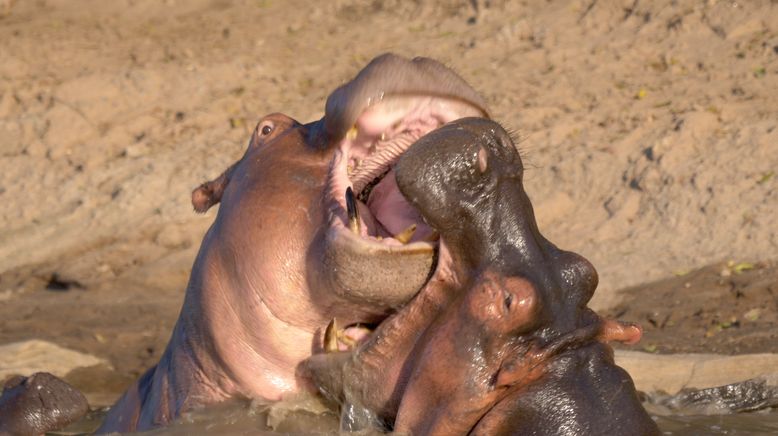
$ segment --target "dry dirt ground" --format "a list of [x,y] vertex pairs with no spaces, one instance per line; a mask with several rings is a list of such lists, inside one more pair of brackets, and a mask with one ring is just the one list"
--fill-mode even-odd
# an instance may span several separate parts
[[692,272],[679,272],[677,276],[623,290],[623,302],[605,311],[605,314],[639,323],[644,329],[644,338],[637,348],[645,351],[665,353],[682,352],[732,354],[778,352],[778,262],[766,263],[717,264]]
[[559,246],[585,255],[599,269],[601,282],[594,306],[642,323],[648,332],[641,346],[656,351],[777,352],[778,228],[778,4],[774,1],[454,1],[343,1],[324,2],[256,0],[18,0],[7,14],[0,9],[0,248],[0,344],[36,337],[109,359],[114,368],[69,375],[83,390],[97,384],[115,394],[160,356],[178,312],[191,263],[215,210],[201,216],[191,212],[190,189],[217,175],[242,154],[256,119],[280,110],[304,122],[320,118],[327,94],[381,52],[430,56],[449,64],[486,97],[496,119],[518,134],[527,169],[526,189],[536,208],[541,231]]

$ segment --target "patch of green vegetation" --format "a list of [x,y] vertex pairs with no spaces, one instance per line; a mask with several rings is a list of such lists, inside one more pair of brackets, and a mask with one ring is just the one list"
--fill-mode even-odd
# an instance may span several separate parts
[[775,173],[775,171],[771,170],[762,175],[762,176],[757,182],[757,184],[763,184],[765,183],[774,177]]

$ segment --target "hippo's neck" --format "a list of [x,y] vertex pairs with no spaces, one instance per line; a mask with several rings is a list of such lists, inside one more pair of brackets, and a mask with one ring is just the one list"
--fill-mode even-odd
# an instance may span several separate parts
[[[162,369],[165,358],[171,361],[186,361],[186,365],[173,365],[167,371],[173,373],[172,383],[201,391],[195,395],[199,403],[192,406],[218,402],[231,397],[260,398],[277,401],[285,394],[300,390],[294,374],[297,364],[310,355],[316,329],[287,323],[275,313],[271,304],[262,298],[263,289],[258,289],[249,276],[235,274],[233,260],[220,258],[217,250],[202,249],[195,264],[182,310],[175,330],[158,370]],[[275,281],[262,284],[279,288],[288,288],[288,283]]]

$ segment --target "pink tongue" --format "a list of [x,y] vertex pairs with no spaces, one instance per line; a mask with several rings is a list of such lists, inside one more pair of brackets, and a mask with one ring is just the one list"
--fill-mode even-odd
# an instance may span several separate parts
[[391,170],[373,189],[368,200],[367,205],[374,216],[392,236],[406,229],[412,224],[417,223],[418,227],[412,240],[416,241],[425,238],[431,233],[431,229],[424,224],[420,215],[406,200],[401,194],[397,185],[394,170]]

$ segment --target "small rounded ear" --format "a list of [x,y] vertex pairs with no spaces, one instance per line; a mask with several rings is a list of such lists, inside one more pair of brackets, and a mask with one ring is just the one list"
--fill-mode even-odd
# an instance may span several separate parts
[[642,328],[637,323],[626,322],[610,319],[603,319],[602,324],[597,339],[602,342],[606,343],[615,341],[629,345],[633,345],[638,343],[642,337]]
[[237,165],[237,161],[217,178],[211,181],[206,182],[194,189],[191,195],[191,200],[195,211],[199,213],[204,213],[214,205],[220,202],[225,189],[229,183],[232,173]]
[[194,190],[192,192],[192,196],[191,200],[195,211],[198,213],[203,213],[219,202],[221,195],[214,192],[212,182],[204,183]]
[[480,147],[478,152],[477,155],[477,162],[479,170],[482,174],[487,171],[488,165],[488,155],[486,150],[482,147]]

